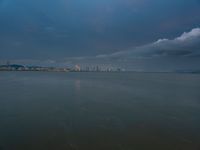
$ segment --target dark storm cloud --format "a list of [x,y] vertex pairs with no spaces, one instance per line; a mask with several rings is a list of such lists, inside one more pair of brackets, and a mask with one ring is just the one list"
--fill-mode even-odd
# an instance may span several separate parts
[[62,59],[63,57],[88,56],[92,56],[104,53],[111,53],[152,42],[160,38],[171,38],[177,36],[184,31],[197,27],[200,23],[200,4],[198,0],[162,0],[103,0],[100,1],[90,0],[8,0],[0,0],[0,45],[1,59],[55,59]]
[[189,32],[185,32],[180,36],[176,38],[171,40],[167,39],[160,39],[155,42],[151,44],[146,45],[134,48],[130,50],[114,53],[110,55],[102,55],[98,56],[104,58],[102,57],[119,58],[139,58],[166,57],[181,57],[179,56],[189,57],[194,56],[192,57],[199,56],[200,52],[200,28],[196,28],[194,29],[193,29]]
[[120,51],[115,53],[98,55],[94,57],[84,57],[66,58],[65,61],[72,64],[81,64],[84,66],[96,65],[105,66],[109,66],[107,65],[118,67],[120,66],[129,70],[144,70],[148,71],[153,70],[170,71],[180,69],[199,69],[200,59],[200,28],[195,28],[188,32],[185,32],[180,36],[173,39],[160,39],[155,42],[127,50]]
[[186,70],[199,70],[200,60],[200,28],[195,28],[190,31],[186,32],[175,38],[171,39],[160,39],[152,43],[121,51],[109,54],[103,54],[95,56],[70,57],[60,60],[18,60],[13,62],[23,64],[27,64],[51,66],[70,66],[72,67],[77,64],[80,64],[83,68],[88,66],[90,67],[99,66],[103,68],[109,67],[115,69],[119,67],[123,68],[127,70],[144,71],[163,71]]

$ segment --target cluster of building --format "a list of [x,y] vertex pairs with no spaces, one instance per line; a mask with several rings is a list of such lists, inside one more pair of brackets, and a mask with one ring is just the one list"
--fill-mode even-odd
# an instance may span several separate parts
[[82,71],[91,72],[118,72],[125,71],[125,70],[120,68],[106,67],[101,67],[97,65],[97,66],[88,67],[82,68]]
[[67,72],[71,70],[67,68],[48,67],[32,66],[26,66],[14,64],[10,65],[1,65],[0,67],[0,71],[45,71],[49,72],[47,71],[52,72]]
[[123,71],[122,69],[118,68],[115,69],[111,68],[107,67],[109,68],[102,68],[98,66],[92,67],[88,67],[82,68],[78,65],[73,66],[75,67],[70,68],[64,67],[60,68],[56,67],[49,67],[33,66],[26,66],[15,64],[7,64],[5,65],[0,65],[0,71],[38,71],[55,72],[114,72],[118,71],[117,72]]

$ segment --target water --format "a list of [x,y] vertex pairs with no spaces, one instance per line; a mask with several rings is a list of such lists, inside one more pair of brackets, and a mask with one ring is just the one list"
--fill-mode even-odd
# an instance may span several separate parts
[[28,72],[0,72],[0,150],[152,150],[200,150],[200,75],[185,74],[153,73],[62,73]]

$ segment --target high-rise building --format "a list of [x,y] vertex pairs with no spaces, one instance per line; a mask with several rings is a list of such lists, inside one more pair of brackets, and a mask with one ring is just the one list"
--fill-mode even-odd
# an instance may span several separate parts
[[75,71],[81,72],[79,71],[81,71],[81,67],[79,65],[75,65]]

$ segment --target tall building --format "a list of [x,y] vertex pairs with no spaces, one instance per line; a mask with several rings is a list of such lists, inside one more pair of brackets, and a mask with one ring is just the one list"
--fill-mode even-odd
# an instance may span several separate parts
[[81,72],[79,71],[81,71],[81,67],[79,65],[75,65],[75,71]]

